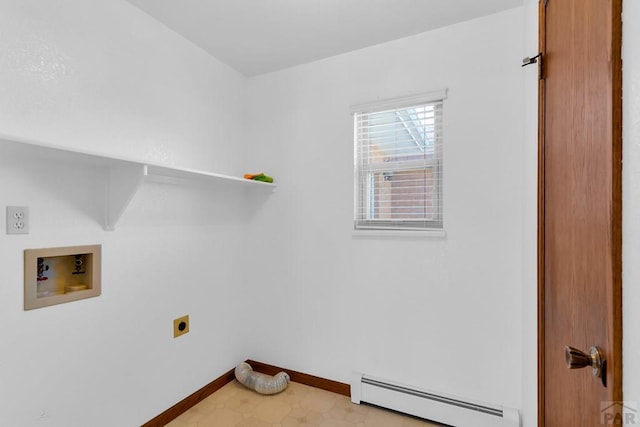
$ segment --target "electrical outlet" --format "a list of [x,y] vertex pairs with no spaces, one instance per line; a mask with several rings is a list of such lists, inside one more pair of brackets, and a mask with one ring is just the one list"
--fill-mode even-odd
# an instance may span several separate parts
[[189,316],[187,315],[182,317],[178,318],[173,321],[174,329],[174,338],[185,334],[189,332]]
[[6,206],[6,234],[29,234],[29,207]]

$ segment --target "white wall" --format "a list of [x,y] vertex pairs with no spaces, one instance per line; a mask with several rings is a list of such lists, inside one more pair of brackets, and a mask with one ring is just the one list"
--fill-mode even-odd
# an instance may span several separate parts
[[[352,369],[429,389],[520,408],[522,391],[522,316],[524,172],[522,38],[523,8],[506,12],[248,80],[250,165],[275,175],[281,184],[277,193],[257,213],[250,232],[250,247],[265,249],[255,258],[250,281],[256,285],[253,302],[263,321],[254,325],[258,337],[251,357],[348,383]],[[444,210],[446,239],[368,238],[352,237],[353,175],[353,133],[349,105],[422,92],[448,87],[449,96],[445,103]]]
[[2,134],[16,134],[34,139],[111,154],[116,153],[158,162],[229,173],[241,173],[243,146],[239,145],[238,129],[244,125],[242,118],[244,77],[124,1],[106,2],[88,2],[65,0],[55,2],[0,0],[0,96],[0,130]]
[[[232,367],[245,356],[244,341],[230,325],[239,323],[231,303],[244,280],[243,241],[248,219],[242,197],[221,187],[209,192],[198,188],[145,184],[113,233],[101,231],[105,170],[70,162],[23,155],[0,143],[0,205],[3,225],[5,205],[28,205],[31,209],[31,234],[23,236],[0,235],[0,379],[0,426],[112,427],[140,425]],[[244,152],[242,118],[245,79],[125,2],[0,0],[0,132],[92,151],[226,173],[240,173]],[[95,243],[103,245],[103,295],[97,298],[26,312],[22,309],[23,249]],[[172,334],[172,319],[186,314],[191,316],[191,333],[174,341]]]
[[[538,79],[537,66],[528,66],[522,70],[524,87],[524,151],[522,169],[524,173],[523,192],[523,233],[522,252],[523,256],[522,271],[522,361],[522,418],[524,426],[537,426],[537,382],[538,378],[537,365],[538,361],[537,322],[537,217],[538,165],[537,158],[538,142],[537,138],[538,128]],[[523,56],[534,56],[538,50],[538,0],[526,0],[523,5],[524,13],[523,29],[524,45]]]
[[636,23],[640,21],[640,5],[637,1],[625,0],[623,4],[623,92],[623,253],[623,355],[624,371],[623,394],[625,400],[640,403],[640,344],[637,338],[640,333],[640,313],[637,308],[640,300],[640,290],[637,285],[640,281],[640,266],[637,261],[640,256],[640,29]]

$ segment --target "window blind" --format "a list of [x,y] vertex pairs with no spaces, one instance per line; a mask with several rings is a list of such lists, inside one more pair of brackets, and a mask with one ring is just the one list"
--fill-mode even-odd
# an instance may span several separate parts
[[[354,114],[355,140],[355,229],[442,229],[443,219],[442,211],[443,95],[434,99],[432,95],[429,100],[420,102],[413,97],[411,104],[385,109],[365,108]],[[393,103],[383,102],[379,106],[388,107]]]

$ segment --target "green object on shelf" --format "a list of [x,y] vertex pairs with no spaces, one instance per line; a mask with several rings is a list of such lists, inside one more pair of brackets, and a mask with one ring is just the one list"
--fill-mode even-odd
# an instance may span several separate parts
[[265,182],[269,183],[273,183],[273,178],[264,174],[260,174],[252,178],[253,180]]
[[253,180],[260,181],[269,183],[273,183],[273,178],[264,174],[265,173],[261,173],[257,174],[245,174],[243,178]]

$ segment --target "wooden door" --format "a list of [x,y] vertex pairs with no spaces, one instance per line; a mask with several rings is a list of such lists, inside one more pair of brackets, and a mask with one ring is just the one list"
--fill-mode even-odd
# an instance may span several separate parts
[[[543,57],[540,82],[539,275],[539,425],[548,427],[600,426],[603,402],[622,401],[621,230],[621,0],[540,0],[540,46]],[[601,348],[606,359],[604,382],[593,376],[591,368],[570,370],[565,363],[565,346],[572,346],[587,352],[592,345]]]

